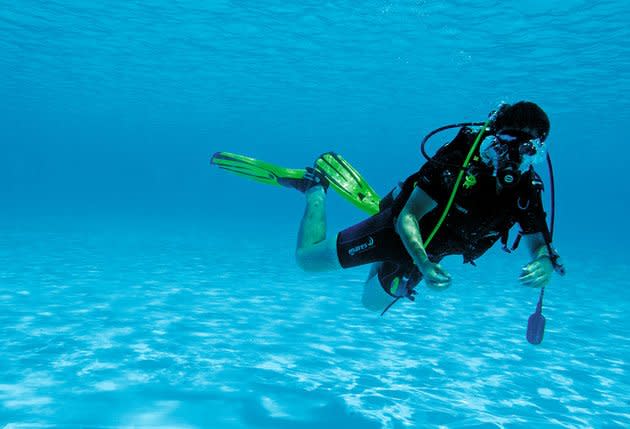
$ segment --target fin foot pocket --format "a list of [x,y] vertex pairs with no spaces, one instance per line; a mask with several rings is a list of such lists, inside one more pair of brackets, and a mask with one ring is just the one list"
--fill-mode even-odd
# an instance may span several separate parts
[[359,208],[370,214],[378,214],[380,198],[374,190],[354,167],[340,155],[334,152],[326,152],[319,157],[315,162],[315,168],[324,174],[333,188],[337,192],[344,198]]

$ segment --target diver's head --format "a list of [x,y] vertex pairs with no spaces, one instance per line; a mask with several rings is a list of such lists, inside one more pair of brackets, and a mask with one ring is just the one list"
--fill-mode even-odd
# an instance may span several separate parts
[[514,104],[503,104],[496,113],[492,126],[492,130],[495,135],[503,131],[516,131],[527,134],[533,138],[540,139],[543,143],[549,134],[550,124],[547,114],[536,104],[528,101],[520,101]]
[[517,185],[522,174],[528,170],[536,163],[543,159],[545,149],[544,142],[549,132],[550,124],[546,114],[536,103],[521,101],[511,105],[502,105],[496,113],[495,118],[491,126],[491,134],[482,143],[480,150],[481,156],[485,163],[493,167],[499,189]]

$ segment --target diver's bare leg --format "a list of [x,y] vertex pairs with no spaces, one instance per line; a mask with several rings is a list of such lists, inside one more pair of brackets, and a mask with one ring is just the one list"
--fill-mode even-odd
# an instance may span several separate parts
[[378,262],[372,264],[368,277],[364,284],[362,299],[362,305],[368,310],[376,312],[382,312],[388,304],[390,304],[393,299],[390,295],[385,292],[378,278],[378,271],[382,262]]
[[322,186],[316,186],[305,192],[306,200],[306,206],[299,230],[296,251],[296,259],[299,266],[306,271],[327,271],[339,269],[341,268],[337,255],[336,244],[336,237],[326,239],[326,229],[327,231],[325,206],[326,198],[326,194]]

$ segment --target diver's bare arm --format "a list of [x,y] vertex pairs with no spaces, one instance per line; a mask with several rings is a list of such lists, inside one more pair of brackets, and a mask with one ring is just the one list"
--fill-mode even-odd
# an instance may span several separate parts
[[396,222],[396,230],[400,237],[406,249],[413,259],[418,268],[422,268],[429,262],[427,254],[423,244],[419,224],[420,219],[437,205],[435,201],[420,188],[415,188],[402,210]]
[[546,286],[550,281],[554,269],[544,237],[541,233],[524,235],[533,260],[523,267],[519,279],[523,285],[537,288]]
[[550,257],[549,253],[544,237],[542,233],[534,233],[530,234],[524,235],[528,248],[533,259],[537,259],[544,256]]

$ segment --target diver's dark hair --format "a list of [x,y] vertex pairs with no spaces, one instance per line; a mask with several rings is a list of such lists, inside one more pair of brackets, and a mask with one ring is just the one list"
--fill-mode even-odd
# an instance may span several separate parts
[[550,122],[546,113],[535,103],[527,101],[520,101],[511,105],[503,105],[497,112],[495,121],[492,128],[496,131],[511,129],[522,129],[527,128],[536,131],[537,137],[544,141],[549,133],[550,127]]

